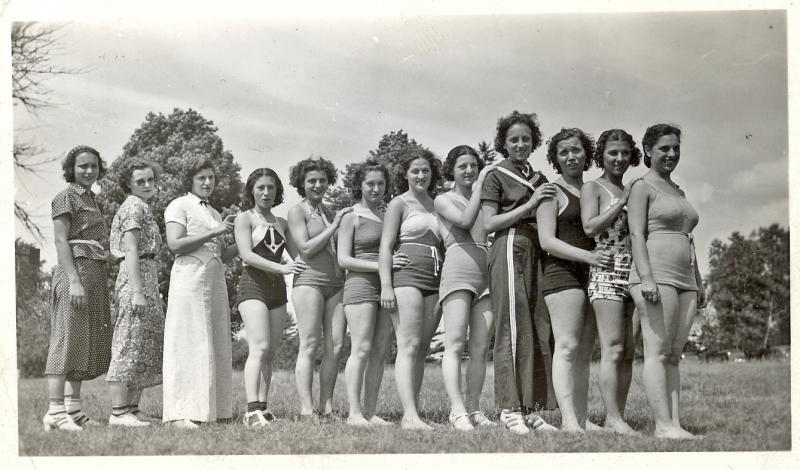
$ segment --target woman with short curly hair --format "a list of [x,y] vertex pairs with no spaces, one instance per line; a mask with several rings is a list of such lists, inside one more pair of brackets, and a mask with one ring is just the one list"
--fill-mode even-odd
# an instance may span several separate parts
[[294,277],[292,300],[295,308],[300,345],[295,370],[296,383],[301,407],[299,416],[303,419],[313,419],[314,409],[312,395],[313,373],[321,332],[324,337],[324,353],[320,371],[320,398],[317,412],[323,416],[330,416],[333,410],[333,392],[338,372],[338,363],[345,337],[346,325],[342,303],[342,290],[344,278],[337,261],[335,236],[344,215],[352,211],[351,207],[342,209],[335,214],[324,204],[323,199],[330,185],[336,182],[337,172],[335,167],[329,160],[319,157],[312,157],[301,161],[290,168],[290,183],[303,199],[288,211],[289,232],[293,242],[307,267]]
[[105,167],[98,151],[88,146],[79,146],[71,149],[62,163],[63,175],[69,186],[55,196],[52,202],[52,215],[54,227],[54,238],[58,260],[52,279],[50,338],[45,374],[48,382],[49,408],[43,419],[44,430],[80,431],[83,426],[94,423],[82,412],[80,393],[82,381],[93,379],[107,372],[111,356],[112,332],[107,282],[108,230],[90,187],[105,173]]

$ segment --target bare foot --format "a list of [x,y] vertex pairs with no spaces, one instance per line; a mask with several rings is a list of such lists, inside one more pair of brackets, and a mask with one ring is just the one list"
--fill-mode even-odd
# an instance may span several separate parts
[[593,432],[604,431],[604,429],[596,424],[587,419],[586,421],[585,430],[588,432]]
[[376,415],[374,415],[368,420],[371,425],[391,426],[394,424],[390,422],[383,419]]
[[570,426],[562,425],[559,429],[560,432],[567,433],[584,435],[587,433],[584,429],[579,426]]
[[362,415],[356,415],[354,416],[349,416],[346,421],[347,425],[358,426],[369,426],[371,423],[365,419]]
[[659,430],[658,428],[654,433],[654,437],[658,438],[667,439],[675,439],[682,440],[699,439],[699,437],[694,435],[687,431],[679,427],[670,427],[670,428]]
[[418,418],[412,418],[408,419],[404,418],[401,422],[402,429],[415,430],[421,430],[428,431],[433,430],[433,428],[417,417]]
[[623,421],[619,420],[611,421],[607,419],[602,429],[608,432],[612,432],[616,434],[632,436],[637,436],[641,434],[636,431]]

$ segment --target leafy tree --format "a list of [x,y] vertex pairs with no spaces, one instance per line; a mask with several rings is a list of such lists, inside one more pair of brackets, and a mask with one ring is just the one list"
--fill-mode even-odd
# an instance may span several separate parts
[[[96,199],[109,225],[126,195],[117,182],[122,163],[127,159],[135,157],[145,158],[160,165],[163,171],[158,182],[158,192],[150,204],[163,237],[166,241],[163,213],[167,205],[174,199],[185,194],[182,180],[186,166],[193,156],[208,156],[215,163],[216,186],[209,202],[225,216],[238,211],[243,184],[240,178],[240,168],[229,151],[225,150],[221,139],[217,134],[217,128],[212,121],[208,120],[192,109],[184,110],[175,108],[170,115],[148,113],[143,124],[135,130],[128,143],[124,146],[122,154],[111,164],[105,177],[100,180],[101,192]],[[175,257],[165,246],[158,257],[160,269],[159,274],[161,296],[167,301],[170,272]],[[241,269],[239,258],[226,265],[226,278],[230,303],[234,307],[236,287]],[[226,236],[228,244],[234,241],[230,233]],[[116,277],[112,272],[112,280]]]
[[730,235],[727,244],[715,238],[711,243],[709,264],[710,272],[707,278],[707,284],[710,290],[709,299],[715,310],[716,317],[706,330],[709,335],[713,334],[717,347],[740,349],[750,356],[758,355],[771,345],[789,344],[789,231],[774,224],[766,228],[760,228],[746,237],[737,232]]
[[38,248],[17,238],[15,244],[16,318],[17,350],[18,368],[22,377],[40,377],[44,372],[49,344],[49,321],[50,275],[41,271],[42,262],[38,259]]
[[478,143],[477,150],[478,153],[486,165],[495,163],[496,158],[497,160],[497,155],[492,145],[488,143],[485,140]]

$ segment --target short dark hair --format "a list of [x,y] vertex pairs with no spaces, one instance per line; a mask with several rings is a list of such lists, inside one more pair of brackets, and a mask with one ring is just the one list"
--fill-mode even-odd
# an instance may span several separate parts
[[656,124],[647,128],[642,139],[642,145],[644,152],[644,163],[646,167],[650,168],[651,164],[651,159],[649,152],[658,140],[661,137],[667,135],[676,135],[680,144],[681,136],[681,130],[676,124]]
[[83,145],[79,145],[70,150],[62,162],[63,178],[70,183],[74,183],[75,177],[74,167],[77,156],[83,153],[88,153],[95,156],[97,159],[99,169],[98,170],[98,179],[103,177],[106,172],[106,166],[98,151],[90,146]]
[[578,138],[586,156],[583,171],[590,169],[591,162],[595,149],[595,145],[591,136],[578,128],[562,128],[559,132],[550,138],[547,142],[547,160],[559,175],[562,171],[557,161],[557,144],[561,141],[571,138]]
[[630,166],[638,166],[641,160],[642,154],[641,150],[637,147],[633,137],[628,133],[621,129],[613,129],[604,131],[597,140],[595,151],[593,157],[595,164],[598,168],[604,168],[603,161],[603,155],[605,151],[606,144],[613,141],[626,142],[629,146],[631,151],[630,162]]
[[352,185],[352,195],[354,200],[359,201],[362,197],[362,184],[367,173],[372,172],[380,172],[383,174],[386,185],[384,196],[385,197],[388,192],[390,181],[390,173],[387,167],[383,164],[375,160],[369,159],[362,163],[359,164],[353,176]]
[[133,173],[136,170],[142,170],[148,168],[152,170],[154,178],[158,179],[161,174],[161,167],[156,163],[146,159],[138,157],[132,157],[124,160],[121,164],[117,180],[118,185],[123,189],[125,193],[130,194],[131,190],[130,184]]
[[262,177],[270,177],[274,180],[276,188],[276,193],[273,202],[273,207],[277,206],[283,202],[284,198],[284,190],[282,182],[275,171],[270,168],[260,168],[253,171],[248,177],[244,187],[242,195],[243,209],[249,209],[255,207],[255,202],[253,194],[253,188],[258,179]]
[[511,114],[501,117],[497,123],[496,134],[494,142],[494,147],[496,151],[500,153],[506,158],[508,157],[508,152],[505,148],[505,141],[508,130],[515,124],[525,124],[531,131],[532,138],[531,153],[540,146],[542,142],[542,136],[536,113],[520,113],[515,109]]
[[484,165],[483,160],[475,149],[468,145],[459,145],[449,151],[443,165],[443,176],[448,181],[454,181],[454,176],[453,172],[457,159],[465,154],[474,156],[477,161],[479,171],[483,169]]
[[213,162],[211,158],[204,155],[196,156],[190,157],[184,168],[183,177],[184,190],[187,192],[191,192],[194,175],[195,177],[199,172],[210,168],[214,172],[215,180],[216,185],[216,170]]
[[306,197],[304,185],[307,173],[311,171],[319,171],[324,173],[328,181],[329,185],[334,185],[337,179],[338,171],[332,162],[322,157],[310,157],[301,161],[295,165],[291,166],[289,182],[297,191],[301,197]]
[[406,176],[412,162],[417,159],[423,159],[427,161],[431,169],[431,180],[427,189],[428,193],[432,197],[435,195],[437,187],[441,185],[441,162],[430,150],[424,149],[414,150],[402,157],[399,163],[396,167],[396,175],[397,177],[395,183],[399,195],[409,190],[409,185]]

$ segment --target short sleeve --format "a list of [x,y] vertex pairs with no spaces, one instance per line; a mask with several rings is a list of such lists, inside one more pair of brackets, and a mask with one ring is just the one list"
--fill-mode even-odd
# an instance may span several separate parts
[[485,178],[481,193],[481,200],[485,200],[499,202],[502,198],[502,183],[499,178],[497,170],[493,170]]
[[52,213],[52,220],[62,215],[67,214],[72,214],[74,204],[69,192],[67,191],[62,191],[56,195],[52,201],[51,211]]
[[146,217],[145,208],[140,202],[133,202],[135,203],[128,204],[121,210],[125,211],[121,214],[119,226],[119,230],[122,234],[128,231],[137,229],[141,230],[143,226]]
[[183,225],[185,228],[188,224],[186,211],[183,203],[184,201],[182,197],[171,202],[165,210],[164,215],[165,223],[174,222]]

